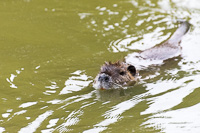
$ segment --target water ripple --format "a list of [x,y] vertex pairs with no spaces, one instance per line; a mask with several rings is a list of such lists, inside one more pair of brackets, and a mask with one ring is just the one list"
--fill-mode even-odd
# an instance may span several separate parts
[[55,131],[58,130],[60,132],[64,132],[73,131],[72,127],[70,130],[70,126],[76,125],[80,120],[79,118],[82,114],[83,116],[83,111],[79,110],[75,111],[72,111],[67,117],[66,119],[65,117],[65,121],[67,121],[58,126],[57,127],[55,130]]
[[147,128],[152,127],[166,133],[170,133],[176,131],[176,132],[187,133],[198,133],[200,130],[199,122],[200,116],[200,103],[197,104],[193,106],[181,109],[174,110],[161,113],[150,116],[148,120],[141,125],[141,126],[145,126]]
[[65,80],[65,87],[60,91],[60,95],[66,94],[74,92],[79,91],[89,85],[92,81],[93,80],[89,80],[93,77],[87,76],[88,75],[84,74],[84,71],[76,70],[78,71],[76,71],[70,74],[72,74],[75,76],[71,76],[66,82]]
[[7,80],[7,83],[8,81],[11,85],[9,86],[12,88],[19,88],[13,83],[15,78],[25,69],[23,68],[19,69],[21,70],[16,70],[16,73],[18,74],[11,74],[10,78],[5,79]]
[[101,121],[101,122],[96,124],[95,126],[94,124],[94,128],[90,129],[84,131],[84,133],[88,133],[97,132],[95,133],[101,132],[107,129],[110,124],[116,123],[119,119],[124,118],[120,115],[123,113],[128,110],[129,110],[142,101],[143,101],[143,97],[147,95],[146,94],[142,94],[140,95],[134,96],[132,99],[122,102],[112,107],[112,109],[105,112],[106,113],[102,116],[104,116],[105,120]]
[[[166,28],[162,27],[157,27],[153,32],[144,34],[143,36],[133,37],[131,37],[123,39],[118,39],[120,40],[113,41],[109,44],[109,48],[107,49],[111,52],[115,52],[113,53],[120,52],[124,52],[130,50],[144,50],[152,47],[157,44],[158,44],[167,39],[170,35],[170,33],[166,34],[168,35],[163,35],[162,31]],[[144,44],[146,45],[143,45]]]
[[36,131],[37,129],[46,118],[53,114],[53,111],[46,111],[46,112],[40,115],[32,122],[28,124],[29,125],[20,129],[19,133],[23,133],[27,132],[32,133]]
[[[149,107],[149,108],[142,112],[141,113],[142,115],[152,113],[157,113],[165,110],[170,109],[176,106],[182,102],[184,98],[190,94],[197,88],[200,86],[200,82],[197,80],[195,80],[200,78],[200,76],[198,75],[194,76],[187,77],[177,81],[177,82],[173,84],[176,86],[172,87],[173,86],[169,87],[172,89],[173,88],[175,89],[176,87],[180,88],[173,91],[167,93],[159,96],[147,99],[151,103],[152,103]],[[162,89],[162,87],[158,85],[159,88]],[[193,81],[190,80],[193,79]],[[178,86],[179,85],[181,86]],[[164,105],[166,106],[163,106]]]

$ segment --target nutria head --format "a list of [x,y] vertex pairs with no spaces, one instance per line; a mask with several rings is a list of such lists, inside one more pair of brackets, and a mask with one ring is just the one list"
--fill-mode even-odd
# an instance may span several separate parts
[[134,81],[135,81],[136,70],[134,66],[132,65],[127,64],[123,62],[119,62],[119,61],[115,63],[107,62],[102,66],[98,75],[97,75],[93,84],[93,87],[97,89],[105,89],[116,88],[126,86],[129,82]]

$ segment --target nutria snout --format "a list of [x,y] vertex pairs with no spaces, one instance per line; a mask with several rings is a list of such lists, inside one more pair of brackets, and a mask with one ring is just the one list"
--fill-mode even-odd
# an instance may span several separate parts
[[[190,28],[190,24],[186,21],[180,21],[181,25],[179,27],[172,35],[168,40],[163,43],[159,45],[143,51],[142,52],[130,54],[126,57],[125,56],[126,64],[125,62],[121,62],[119,61],[115,63],[107,62],[102,66],[99,73],[96,77],[94,81],[93,86],[94,88],[98,89],[102,88],[103,89],[117,88],[129,85],[129,83],[136,80],[136,76],[137,74],[135,66],[137,66],[137,69],[140,69],[144,67],[148,67],[144,64],[151,65],[156,64],[164,61],[165,60],[179,56],[181,53],[181,46],[179,45],[184,34],[185,35]],[[146,61],[147,63],[143,62]]]

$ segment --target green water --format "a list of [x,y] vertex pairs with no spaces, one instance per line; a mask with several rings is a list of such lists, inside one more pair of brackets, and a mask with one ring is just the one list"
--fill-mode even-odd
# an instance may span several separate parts
[[[144,0],[138,1],[134,0],[130,1],[106,0],[76,0],[72,1],[66,0],[9,0],[5,1],[0,1],[0,82],[0,132],[12,133],[16,132],[25,133],[40,132],[44,133],[55,132],[70,132],[75,133],[82,132],[87,133],[110,132],[130,133],[132,132],[139,133],[150,132],[148,133],[162,132],[169,133],[178,132],[197,133],[200,129],[200,102],[199,98],[200,94],[200,52],[200,25],[200,2],[197,0]],[[178,19],[184,19],[189,21],[192,25],[190,30],[183,39],[181,44],[182,48],[182,56],[166,61],[164,65],[145,70],[140,73],[141,79],[135,86],[124,90],[107,90],[109,91],[96,90],[92,87],[92,83],[100,68],[104,61],[113,61],[122,60],[127,54],[146,49],[156,45],[167,39],[176,29],[178,25],[174,21]]]

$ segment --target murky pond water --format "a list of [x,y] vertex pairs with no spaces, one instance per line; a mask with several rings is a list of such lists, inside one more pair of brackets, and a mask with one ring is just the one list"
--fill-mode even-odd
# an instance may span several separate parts
[[[40,132],[44,133],[55,132],[82,132],[86,133],[111,132],[119,132],[123,133],[132,132],[164,132],[168,133],[177,132],[181,133],[185,132],[196,133],[200,131],[200,50],[200,2],[197,0],[134,0],[128,1],[108,0],[77,0],[73,1],[55,0],[9,0],[0,2],[0,85],[0,132],[18,132],[23,133]],[[178,19],[184,19],[189,21],[192,25],[190,30],[183,39],[181,44],[182,48],[182,56],[167,61],[161,66],[156,66],[150,69],[145,70],[140,73],[141,79],[135,86],[122,90],[95,90],[92,86],[92,82],[104,61],[113,61],[122,60],[128,54],[149,48],[158,44],[167,39],[176,29],[178,24],[174,21]]]

